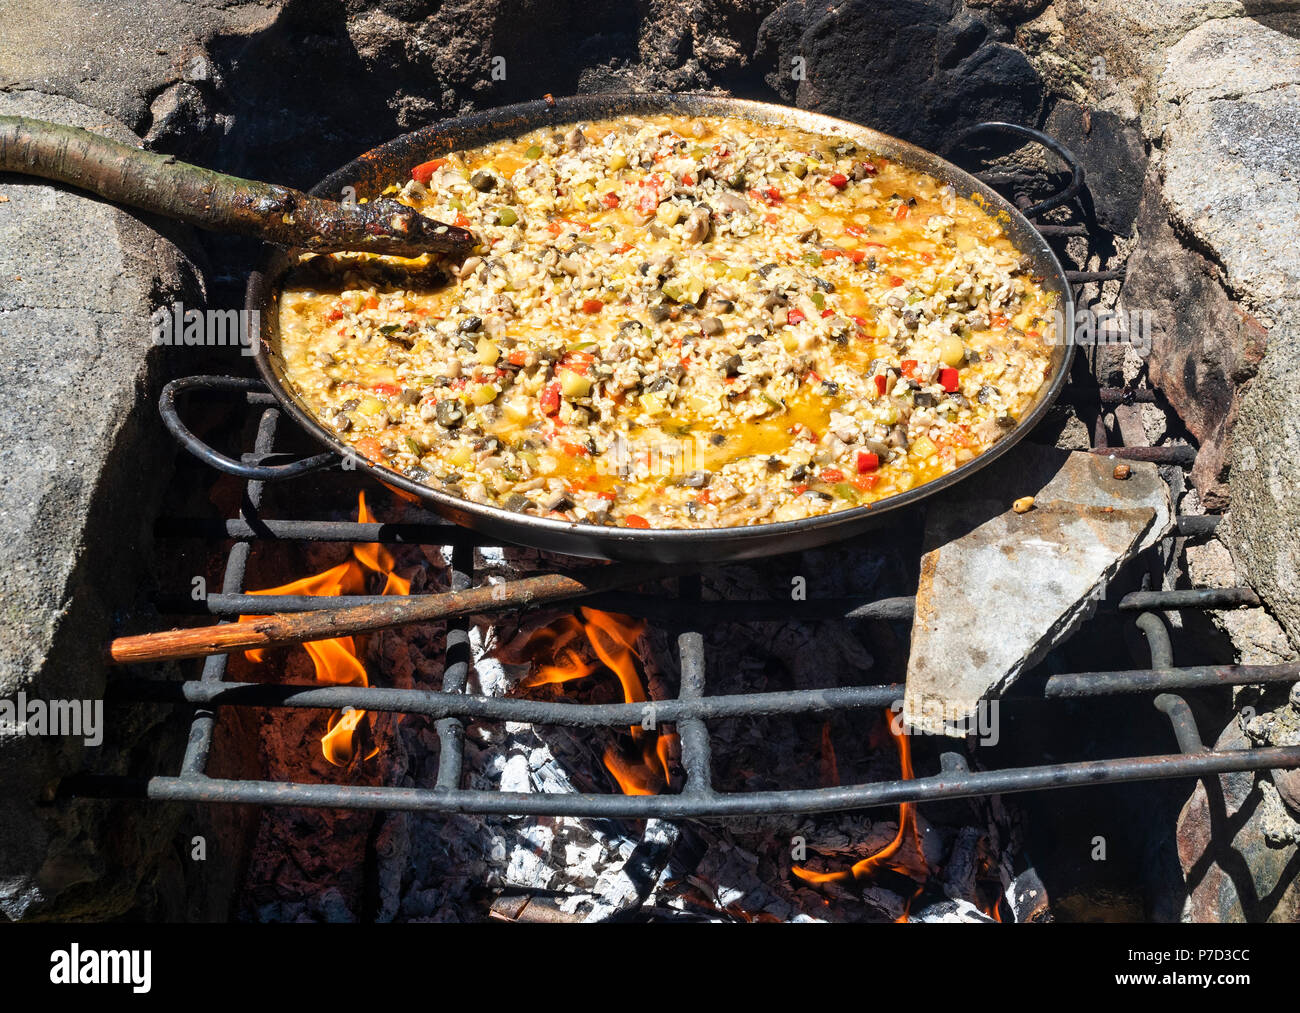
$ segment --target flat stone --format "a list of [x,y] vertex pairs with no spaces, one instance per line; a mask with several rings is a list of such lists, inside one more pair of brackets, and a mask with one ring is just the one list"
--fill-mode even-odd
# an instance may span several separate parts
[[[928,513],[904,701],[904,720],[913,728],[935,734],[963,735],[983,699],[995,698],[1081,623],[1094,605],[1096,593],[1129,557],[1155,543],[1170,527],[1169,493],[1154,465],[1133,463],[1127,481],[1113,477],[1114,460],[1087,453],[1073,453],[1027,444],[938,500]],[[1035,496],[1034,507],[1024,514],[1013,513],[1011,503],[1022,496]]]

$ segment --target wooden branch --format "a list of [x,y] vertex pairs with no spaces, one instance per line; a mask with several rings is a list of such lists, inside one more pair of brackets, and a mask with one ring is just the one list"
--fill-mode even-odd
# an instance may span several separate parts
[[421,623],[542,605],[597,593],[630,584],[652,581],[689,572],[686,566],[622,564],[593,568],[570,574],[549,574],[465,590],[390,599],[367,605],[292,614],[278,614],[244,622],[174,630],[117,638],[109,645],[109,657],[112,663],[127,664],[198,657],[248,649],[272,647],[328,639]]
[[411,257],[427,253],[464,254],[477,242],[468,230],[437,222],[392,199],[380,198],[363,203],[340,203],[316,198],[296,189],[239,178],[178,161],[173,157],[125,145],[82,129],[24,117],[0,116],[0,171],[37,176],[88,191],[113,202],[179,220],[204,229],[250,236],[281,246],[322,253],[344,250]]

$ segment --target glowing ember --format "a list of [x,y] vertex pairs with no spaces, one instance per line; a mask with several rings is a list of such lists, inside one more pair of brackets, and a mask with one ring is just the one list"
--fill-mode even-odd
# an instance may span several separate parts
[[[898,830],[893,840],[878,852],[854,864],[850,869],[831,872],[819,872],[796,866],[791,869],[797,877],[812,884],[845,881],[851,878],[860,881],[872,879],[881,870],[887,869],[908,877],[918,883],[917,889],[907,903],[899,921],[906,921],[913,901],[919,896],[930,873],[924,854],[914,803],[900,803]],[[909,737],[895,725],[893,712],[886,712],[886,726],[898,750],[902,780],[914,779]],[[829,744],[829,725],[823,727],[823,770],[826,770],[826,758],[828,750],[833,770],[834,754]]]
[[[395,575],[395,559],[385,547],[377,543],[353,545],[352,558],[323,572],[277,587],[248,592],[252,594],[329,596],[365,594],[368,570],[386,577],[382,595],[407,595],[410,589],[410,581]],[[303,643],[313,663],[316,681],[336,685],[369,686],[368,677],[360,656],[361,651],[353,636]],[[366,711],[350,709],[332,714],[327,723],[327,731],[321,740],[323,754],[330,763],[339,766],[348,766],[356,756],[359,737],[364,736]],[[364,523],[375,522],[362,491],[358,500],[357,521]],[[262,649],[245,651],[249,661],[262,662],[266,656]],[[238,617],[240,622],[252,621],[262,617],[248,615]],[[379,750],[375,748],[362,759],[371,759]]]
[[[646,702],[647,696],[635,649],[636,642],[645,629],[645,623],[622,615],[582,607],[578,616],[564,616],[535,634],[528,644],[529,654],[535,659],[533,672],[520,684],[522,688],[564,683],[589,677],[605,670],[612,672],[620,683],[624,702]],[[630,741],[607,749],[602,761],[625,795],[652,795],[662,792],[669,784],[670,757],[675,734],[634,725],[629,728]],[[589,647],[600,663],[586,659],[583,653],[583,646]]]

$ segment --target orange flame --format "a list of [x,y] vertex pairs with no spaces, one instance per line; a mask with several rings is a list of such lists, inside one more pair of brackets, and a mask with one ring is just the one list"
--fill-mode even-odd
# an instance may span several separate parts
[[[844,881],[850,879],[869,880],[884,868],[906,876],[921,884],[906,904],[898,921],[905,922],[910,912],[911,903],[919,896],[930,871],[925,859],[920,830],[916,820],[915,803],[900,803],[898,829],[892,841],[874,854],[855,863],[850,869],[831,872],[818,872],[798,866],[793,866],[792,871],[798,878],[813,884]],[[886,725],[898,751],[902,780],[914,779],[909,736],[895,726],[893,711],[886,711]],[[823,758],[829,747],[829,724],[823,727]]]
[[[527,647],[534,660],[534,670],[521,684],[522,688],[564,683],[588,677],[607,668],[619,681],[625,703],[646,702],[647,695],[639,668],[635,645],[647,624],[627,616],[581,607],[579,616],[564,616],[534,634]],[[635,724],[629,728],[631,744],[608,747],[602,761],[625,795],[651,795],[660,793],[669,783],[671,743],[676,737],[673,733],[647,729]],[[594,653],[599,663],[588,660],[581,654],[584,643]]]
[[[410,581],[396,575],[394,556],[378,542],[353,545],[352,559],[314,575],[277,587],[248,592],[252,594],[329,596],[361,594],[365,592],[367,570],[382,575],[386,578],[382,595],[407,595],[410,589]],[[352,636],[303,643],[313,664],[317,681],[337,685],[369,686],[368,677],[356,642]],[[321,740],[323,754],[330,764],[346,767],[356,755],[356,741],[367,713],[363,710],[350,709],[332,714],[327,723],[327,731]],[[361,492],[358,499],[357,520],[363,524],[375,521]],[[245,651],[245,656],[252,662],[264,662],[265,652],[261,649]],[[246,615],[238,617],[240,622],[253,621],[261,616]],[[370,759],[379,751],[375,748],[363,758]]]

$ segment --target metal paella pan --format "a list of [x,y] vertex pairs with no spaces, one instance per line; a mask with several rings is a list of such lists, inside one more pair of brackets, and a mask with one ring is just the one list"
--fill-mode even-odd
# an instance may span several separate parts
[[417,481],[399,471],[361,457],[315,415],[289,381],[280,347],[279,301],[286,274],[298,261],[295,252],[273,251],[264,268],[250,275],[245,308],[258,313],[261,330],[255,362],[264,380],[289,415],[316,440],[339,456],[348,455],[379,480],[414,494],[443,516],[501,541],[585,557],[663,562],[727,560],[796,551],[844,539],[870,528],[885,515],[941,492],[1006,453],[1041,420],[1067,380],[1072,350],[1066,331],[1073,316],[1073,294],[1059,261],[1027,217],[988,186],[935,154],[856,124],[797,109],[725,97],[700,95],[591,95],[521,104],[446,121],[386,142],[335,172],[311,190],[314,197],[331,198],[351,187],[358,197],[375,198],[394,181],[404,179],[412,166],[451,152],[509,139],[535,130],[632,115],[709,116],[787,127],[847,138],[872,152],[951,185],[960,196],[976,198],[997,219],[1043,289],[1056,299],[1058,332],[1049,344],[1047,375],[1033,403],[998,442],[948,473],[867,505],[796,520],[710,528],[633,528],[578,522],[517,512],[465,499]]

